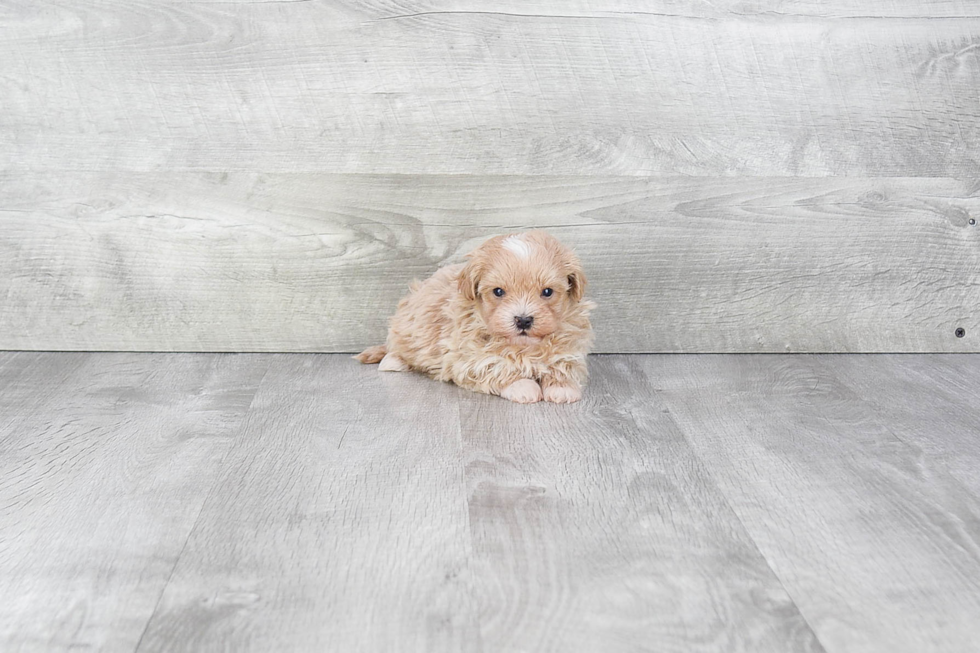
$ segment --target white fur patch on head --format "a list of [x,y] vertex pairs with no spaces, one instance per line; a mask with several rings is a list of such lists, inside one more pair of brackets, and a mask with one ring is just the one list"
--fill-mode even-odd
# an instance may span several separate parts
[[513,235],[506,238],[502,243],[503,247],[517,256],[522,259],[527,259],[531,257],[532,249],[530,243],[526,242],[521,235]]

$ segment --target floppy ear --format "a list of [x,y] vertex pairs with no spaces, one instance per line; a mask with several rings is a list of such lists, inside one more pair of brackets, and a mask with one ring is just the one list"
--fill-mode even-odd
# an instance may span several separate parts
[[583,270],[579,262],[576,259],[572,264],[571,270],[567,277],[569,285],[569,295],[573,301],[579,302],[583,299],[585,291],[587,285],[587,281]]
[[476,260],[471,257],[470,261],[465,265],[458,275],[457,280],[459,292],[467,299],[471,301],[475,301],[479,292],[479,285],[480,269]]

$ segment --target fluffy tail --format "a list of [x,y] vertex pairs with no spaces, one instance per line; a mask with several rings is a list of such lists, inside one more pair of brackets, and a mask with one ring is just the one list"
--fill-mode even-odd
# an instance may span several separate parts
[[352,357],[364,364],[374,364],[379,363],[386,354],[387,350],[385,345],[379,345],[371,347]]

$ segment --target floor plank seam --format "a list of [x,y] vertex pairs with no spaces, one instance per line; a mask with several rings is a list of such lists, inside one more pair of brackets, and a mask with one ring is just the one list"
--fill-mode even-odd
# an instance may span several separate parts
[[[798,598],[789,589],[783,578],[773,566],[771,559],[762,551],[757,540],[745,523],[740,514],[736,511],[729,498],[716,479],[714,472],[700,454],[694,445],[689,434],[674,417],[670,400],[657,391],[653,390],[654,396],[659,396],[664,406],[669,409],[666,417],[676,428],[683,438],[689,449],[704,471],[712,486],[735,520],[740,526],[754,549],[788,597],[804,622],[822,651],[826,653],[831,652],[821,639],[811,620],[801,607]],[[636,425],[637,423],[631,409],[626,409]]]
[[203,507],[206,503],[214,489],[213,484],[207,498],[202,503],[202,507],[195,518],[194,526],[190,530],[179,552],[175,559],[166,581],[163,585],[157,597],[155,604],[133,649],[134,653],[139,650],[153,620],[158,611],[163,598],[189,542],[193,533],[196,530],[198,522],[203,511]]
[[483,631],[482,601],[479,589],[476,582],[476,572],[473,568],[476,561],[476,549],[471,520],[471,500],[468,483],[467,461],[465,457],[465,444],[463,436],[462,411],[462,390],[456,387],[456,398],[455,403],[457,415],[457,440],[460,454],[462,481],[463,501],[465,508],[464,512],[467,553],[467,576],[471,584],[472,593],[476,615],[477,636],[476,651],[484,652]]
[[166,581],[161,588],[156,601],[133,650],[136,653],[140,650],[143,641],[152,623],[158,612],[163,599],[191,539],[198,530],[201,518],[217,487],[222,466],[239,444],[241,435],[245,431],[244,426],[251,412],[256,398],[272,367],[271,360],[257,383],[247,406],[242,412],[242,416],[238,426],[238,435],[217,464],[215,476],[206,496],[201,503],[199,510],[180,550],[175,559]]

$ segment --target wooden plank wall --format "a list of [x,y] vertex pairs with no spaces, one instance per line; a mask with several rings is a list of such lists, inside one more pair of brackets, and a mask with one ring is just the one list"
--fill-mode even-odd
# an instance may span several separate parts
[[382,340],[387,316],[410,279],[453,261],[489,235],[523,228],[546,227],[580,251],[591,280],[598,350],[607,352],[980,351],[980,3],[963,0],[714,0],[493,0],[297,0],[291,1],[9,0],[0,5],[0,349],[238,351],[353,351]]

